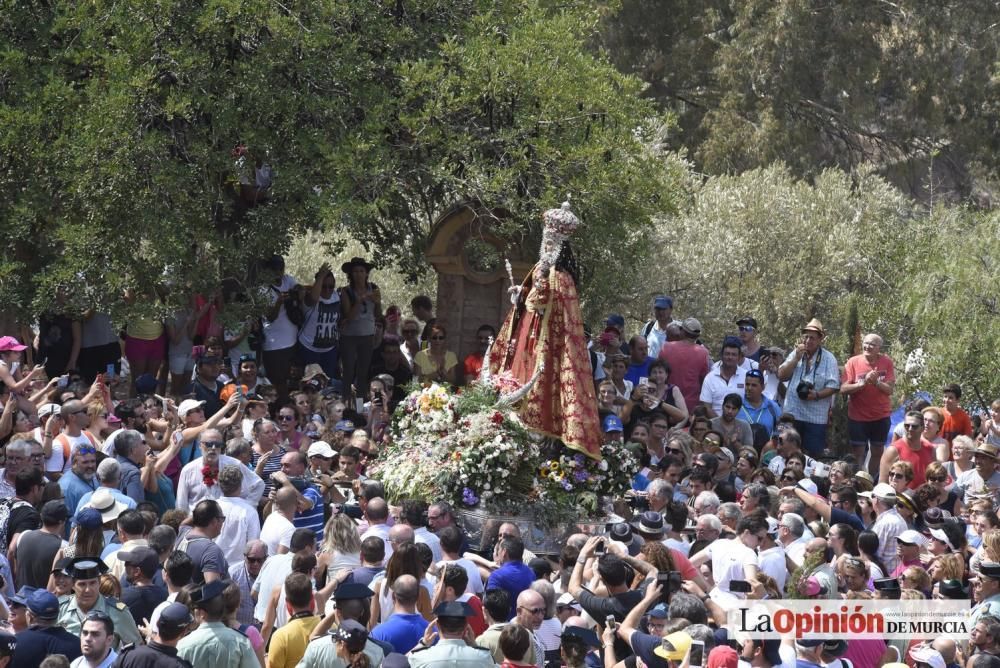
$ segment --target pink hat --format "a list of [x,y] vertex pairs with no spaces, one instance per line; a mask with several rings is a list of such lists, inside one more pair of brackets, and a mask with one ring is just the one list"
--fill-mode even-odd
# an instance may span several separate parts
[[739,658],[737,654],[733,648],[728,646],[719,646],[712,649],[708,657],[707,668],[736,668],[738,664]]
[[20,344],[14,337],[8,336],[0,337],[0,352],[16,351],[19,352],[24,350],[28,347]]

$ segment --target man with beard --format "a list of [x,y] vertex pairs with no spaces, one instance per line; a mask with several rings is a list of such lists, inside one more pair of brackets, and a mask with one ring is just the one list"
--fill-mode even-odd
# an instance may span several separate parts
[[248,468],[243,466],[240,461],[222,454],[225,444],[222,434],[218,429],[211,428],[205,430],[200,437],[202,456],[186,464],[181,471],[177,488],[177,509],[192,510],[202,499],[218,499],[223,495],[218,479],[220,467],[232,465],[243,468],[242,497],[252,504],[257,505],[264,491],[264,481]]
[[59,480],[59,485],[63,492],[64,500],[67,508],[74,509],[78,507],[80,499],[87,494],[94,492],[97,488],[95,476],[97,466],[96,449],[88,443],[84,445],[77,445],[72,453],[71,470],[63,475]]

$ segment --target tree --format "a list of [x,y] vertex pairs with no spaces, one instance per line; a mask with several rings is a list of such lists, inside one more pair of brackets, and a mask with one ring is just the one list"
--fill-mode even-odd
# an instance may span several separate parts
[[[651,214],[673,208],[679,167],[664,172],[664,158],[644,145],[666,122],[638,97],[638,84],[583,47],[597,19],[583,4],[548,10],[534,0],[510,2],[420,0],[392,3],[151,2],[27,3],[7,1],[0,12],[0,35],[4,39],[0,84],[0,215],[10,252],[0,263],[0,300],[25,317],[47,308],[57,286],[74,291],[77,303],[122,311],[120,295],[126,287],[151,297],[164,283],[173,287],[160,310],[166,311],[189,290],[208,291],[225,279],[230,288],[256,295],[256,260],[286,248],[292,235],[323,226],[346,233],[371,250],[382,265],[398,264],[409,273],[419,264],[421,245],[436,215],[460,199],[477,199],[498,212],[498,224],[518,243],[536,233],[540,212],[570,196],[588,228],[579,241],[594,284],[604,261],[622,264],[641,248]],[[271,166],[274,184],[266,190],[255,188],[255,167]],[[154,299],[146,299],[136,309],[155,311]],[[620,242],[610,249],[600,242],[611,234]]]
[[930,187],[949,189],[951,197],[989,199],[988,188],[995,191],[997,98],[994,68],[1000,57],[1000,37],[984,17],[997,15],[997,0],[962,2],[868,2],[857,0],[829,3],[748,1],[736,3],[672,1],[668,6],[647,0],[624,0],[622,10],[606,19],[603,43],[620,69],[643,77],[648,93],[668,109],[675,110],[686,133],[673,138],[688,149],[698,167],[715,174],[736,173],[782,160],[799,176],[813,177],[832,165],[850,170],[870,161],[907,192],[927,200]]

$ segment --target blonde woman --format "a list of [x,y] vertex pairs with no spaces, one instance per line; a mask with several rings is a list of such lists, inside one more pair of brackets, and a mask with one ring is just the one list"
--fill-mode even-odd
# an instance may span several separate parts
[[357,529],[353,522],[347,515],[337,512],[329,519],[324,529],[324,539],[318,556],[317,571],[321,573],[325,570],[327,583],[332,582],[340,571],[346,569],[350,570],[361,566],[360,554],[361,548],[361,543]]
[[930,566],[928,573],[931,579],[935,582],[941,582],[947,580],[963,580],[965,576],[965,562],[961,555],[957,553],[949,553],[935,557]]
[[901,494],[906,489],[907,489],[914,478],[914,470],[912,464],[906,461],[898,461],[890,465],[887,482],[893,488],[897,495]]

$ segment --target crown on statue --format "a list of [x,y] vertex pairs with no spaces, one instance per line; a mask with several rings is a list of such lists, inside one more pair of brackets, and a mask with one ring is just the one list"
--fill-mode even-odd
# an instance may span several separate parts
[[579,220],[570,210],[570,203],[567,201],[562,204],[560,208],[551,209],[544,212],[543,217],[545,231],[550,234],[557,235],[563,239],[571,235],[577,228],[580,224]]

